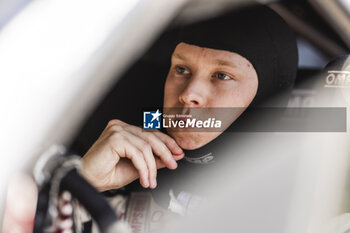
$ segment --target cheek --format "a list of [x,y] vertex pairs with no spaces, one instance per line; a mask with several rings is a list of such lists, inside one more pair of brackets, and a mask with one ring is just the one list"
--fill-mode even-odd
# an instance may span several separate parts
[[247,88],[246,95],[245,97],[248,103],[247,106],[252,102],[257,93],[258,87],[258,79],[256,74],[255,72],[252,76],[251,80],[248,84],[247,82]]
[[178,90],[177,90],[179,87],[169,75],[168,76],[165,83],[164,92],[164,106],[167,107],[171,107],[172,104],[177,101],[177,94]]
[[240,94],[240,99],[243,105],[243,107],[248,107],[254,98],[256,94],[257,90],[257,86],[254,84],[250,84],[246,86],[244,87],[246,88],[242,88],[242,92]]
[[242,83],[235,85],[231,86],[231,88],[229,88],[215,92],[213,95],[214,96],[212,105],[214,106],[227,107],[248,107],[250,103],[251,103],[255,96],[257,91],[257,83],[251,82],[249,83]]
[[253,100],[256,95],[258,87],[258,79],[255,70],[251,69],[252,70],[247,70],[246,73],[247,75],[245,80],[241,83],[240,84],[239,88],[235,91],[237,95],[237,98],[240,102],[242,107],[248,107],[249,105]]

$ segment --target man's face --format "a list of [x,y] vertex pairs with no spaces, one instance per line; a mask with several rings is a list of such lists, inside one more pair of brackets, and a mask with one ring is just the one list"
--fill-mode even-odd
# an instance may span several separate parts
[[[164,94],[164,114],[174,114],[170,108],[174,108],[178,109],[176,113],[183,114],[190,114],[196,108],[238,108],[242,110],[238,113],[229,116],[227,127],[245,110],[252,101],[256,94],[258,85],[257,73],[251,63],[246,59],[238,54],[227,51],[200,47],[184,43],[179,43],[172,54],[171,62],[171,66],[166,80]],[[185,130],[168,130],[168,132],[183,149],[196,149],[208,143],[222,133],[220,132],[195,132],[190,129]]]

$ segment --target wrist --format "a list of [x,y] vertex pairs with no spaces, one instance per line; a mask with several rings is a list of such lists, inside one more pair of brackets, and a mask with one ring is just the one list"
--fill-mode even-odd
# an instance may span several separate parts
[[86,161],[83,156],[83,158],[81,160],[81,166],[79,170],[78,169],[79,174],[100,192],[103,191],[103,187],[100,187],[98,184],[98,183],[92,174],[91,170],[87,164]]

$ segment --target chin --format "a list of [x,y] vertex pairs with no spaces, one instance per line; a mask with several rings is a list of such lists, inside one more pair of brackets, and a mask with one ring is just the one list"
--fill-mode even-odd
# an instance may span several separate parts
[[203,144],[194,142],[184,141],[179,141],[175,139],[178,144],[182,149],[189,150],[194,150],[199,148],[205,144]]
[[199,148],[203,146],[212,140],[213,139],[208,139],[199,133],[187,132],[169,132],[172,138],[173,137],[176,142],[182,149],[189,150],[194,150]]

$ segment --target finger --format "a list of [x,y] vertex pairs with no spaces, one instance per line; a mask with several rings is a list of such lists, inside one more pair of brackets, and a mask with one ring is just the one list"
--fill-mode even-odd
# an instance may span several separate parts
[[178,154],[179,155],[183,154],[183,151],[181,147],[177,144],[175,140],[168,135],[161,132],[157,130],[154,132],[143,132],[141,128],[131,125],[128,124],[120,120],[116,119],[109,121],[107,128],[114,131],[119,131],[123,128],[129,129],[130,131],[136,135],[149,134],[154,134],[165,143],[165,144],[168,148],[172,154],[176,155]]
[[137,169],[140,176],[140,183],[143,187],[148,188],[149,186],[148,172],[148,168],[144,159],[144,157],[141,151],[134,146],[128,141],[127,140],[123,140],[123,145],[124,151],[117,151],[117,152],[121,157],[125,157],[131,160],[136,169]]
[[184,153],[182,149],[176,142],[173,138],[170,137],[170,136],[158,131],[154,132],[154,133],[158,138],[164,142],[169,149],[173,155],[180,155]]
[[[166,166],[162,160],[160,158],[156,157],[155,160],[157,168],[158,169],[160,169],[166,167]],[[177,155],[173,156],[176,161],[180,160],[184,158],[184,153],[180,155]]]
[[151,145],[141,138],[136,136],[130,132],[124,131],[123,134],[129,141],[132,144],[136,147],[142,152],[148,168],[149,172],[150,189],[151,188],[155,188],[157,184],[156,178],[157,176],[157,169],[154,154],[153,156]]
[[173,157],[171,152],[164,142],[157,137],[154,132],[142,132],[142,130],[138,127],[133,126],[129,126],[125,128],[134,134],[139,135],[144,139],[144,140],[150,144],[154,153],[155,154],[160,157],[166,166],[170,169],[175,169],[177,168],[177,164],[174,158]]
[[163,161],[159,158],[157,158],[155,159],[156,163],[157,169],[160,169],[166,167],[166,166]]
[[164,163],[169,169],[173,169],[177,168],[177,164],[172,154],[167,146],[155,135],[151,133],[149,133],[145,135],[145,139],[151,146],[153,151]]
[[183,153],[178,155],[173,155],[173,157],[175,160],[176,161],[183,159],[185,154]]

